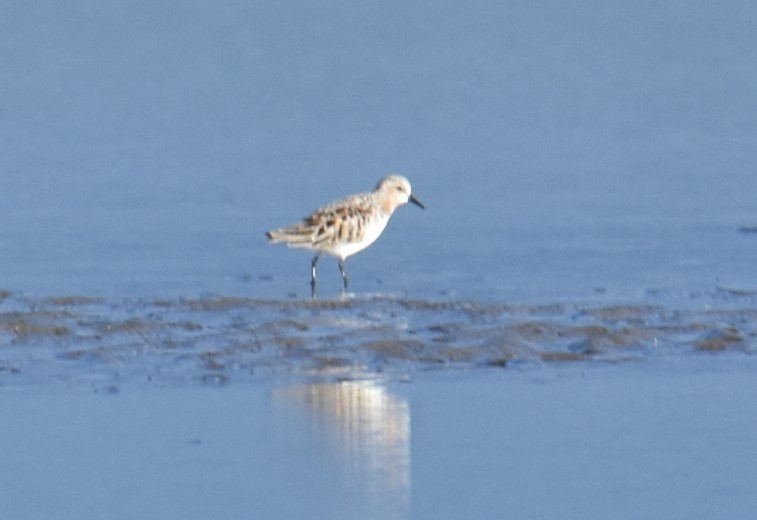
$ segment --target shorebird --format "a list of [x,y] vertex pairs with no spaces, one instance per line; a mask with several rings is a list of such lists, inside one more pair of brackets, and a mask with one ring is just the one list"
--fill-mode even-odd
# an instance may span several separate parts
[[301,248],[317,251],[311,263],[311,294],[315,298],[316,290],[316,266],[322,254],[327,254],[337,258],[340,272],[343,279],[343,291],[347,290],[349,281],[345,268],[345,259],[364,249],[374,242],[382,233],[396,208],[410,201],[425,210],[425,206],[411,193],[410,183],[405,177],[398,175],[390,175],[380,180],[372,192],[355,194],[331,203],[318,209],[301,221],[289,227],[268,231],[266,235],[272,243],[285,243],[290,247]]

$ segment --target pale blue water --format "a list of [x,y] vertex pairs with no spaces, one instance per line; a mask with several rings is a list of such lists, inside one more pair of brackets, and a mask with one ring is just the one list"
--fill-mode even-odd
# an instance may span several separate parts
[[[501,517],[508,505],[515,516],[585,518],[625,510],[628,518],[746,518],[755,509],[748,486],[756,475],[737,461],[750,460],[753,392],[757,165],[757,5],[750,1],[410,2],[66,2],[0,0],[0,290],[0,356],[0,389],[12,394],[3,416],[20,418],[34,408],[30,429],[41,432],[59,403],[49,395],[55,387],[74,404],[68,444],[28,436],[21,425],[0,431],[14,460],[0,485],[19,499],[0,503],[0,516],[35,518],[63,501],[60,518],[82,518],[76,497],[89,493],[97,506],[114,501],[121,483],[104,484],[100,467],[124,471],[141,503],[121,503],[128,512],[212,516],[212,509],[173,509],[139,484],[141,465],[165,445],[149,444],[151,426],[166,410],[148,405],[144,416],[130,414],[141,402],[222,398],[244,407],[238,383],[256,399],[251,421],[266,424],[259,453],[287,449],[284,460],[261,455],[260,475],[284,467],[267,490],[262,516],[288,518],[313,509],[322,493],[309,490],[307,476],[327,468],[331,518],[350,517],[350,507],[365,504],[364,517]],[[327,201],[370,187],[393,170],[407,176],[427,209],[401,208],[378,243],[347,262],[353,299],[330,306],[342,282],[333,259],[320,263],[322,305],[308,305],[309,254],[266,245],[265,230],[293,222]],[[365,497],[388,468],[369,466],[377,429],[366,441],[325,434],[336,446],[332,459],[319,457],[324,445],[288,410],[278,423],[279,392],[312,368],[315,380],[368,379],[387,371],[375,395],[414,426],[394,455],[400,459],[396,510],[383,510]],[[252,477],[235,463],[255,427],[207,416],[220,427],[203,438],[186,433],[155,483],[179,503],[210,479],[230,505],[255,506],[241,482]],[[143,460],[124,466],[131,441],[106,428],[69,492],[64,480],[38,480],[52,450],[62,466],[74,465],[83,451],[68,448],[93,434],[83,421],[91,412],[131,426]],[[513,389],[496,377],[483,385],[477,378],[499,363],[520,373],[553,373],[553,359],[580,359],[590,376],[583,382],[580,368],[554,394],[542,393],[538,375],[520,380],[521,416],[511,417],[498,397]],[[136,384],[136,396],[127,409],[81,398],[82,387],[105,393]],[[561,390],[587,424],[572,430],[563,461],[557,460],[566,425]],[[198,444],[219,436],[232,438],[223,456],[185,458]],[[495,443],[514,424],[524,425],[516,439],[534,439],[522,452],[496,451]],[[179,406],[160,432],[174,440],[191,411]],[[629,409],[629,437],[612,453],[609,422],[621,424]],[[682,410],[695,410],[703,395],[714,418],[704,426]],[[463,370],[459,380],[415,378],[421,371]],[[233,384],[212,396],[194,388],[199,381]],[[597,369],[595,362],[629,360],[635,368]],[[524,486],[518,482],[566,483],[568,491]],[[325,404],[316,424],[341,424]],[[637,377],[658,389],[627,395]],[[476,459],[501,477],[494,482],[470,465]],[[460,396],[469,396],[470,420],[459,421]],[[110,467],[97,462],[118,446],[124,447]],[[310,395],[340,403],[328,386]],[[606,400],[590,391],[595,383],[616,397]],[[444,500],[463,488],[471,501]],[[418,471],[417,460],[435,462],[438,467]],[[283,446],[275,434],[294,430]],[[597,479],[576,485],[576,474]],[[468,430],[487,441],[473,445]]]
[[[262,232],[294,221],[321,204],[351,192],[366,190],[390,170],[408,175],[428,209],[403,208],[378,244],[349,262],[354,291],[515,301],[593,298],[598,287],[612,297],[637,298],[649,289],[688,293],[723,286],[753,290],[754,236],[738,234],[738,227],[756,225],[757,120],[752,95],[757,79],[755,24],[757,9],[750,1],[692,5],[678,2],[481,2],[464,8],[455,3],[267,3],[130,2],[24,3],[3,1],[0,36],[4,73],[0,83],[0,202],[4,216],[0,237],[1,286],[31,294],[61,294],[193,296],[205,292],[273,297],[307,293],[308,255],[267,246]],[[324,288],[338,289],[336,266],[324,264]]]
[[415,518],[593,518],[750,519],[757,505],[754,429],[754,364],[734,363],[722,357],[714,361],[654,366],[560,367],[537,371],[479,372],[473,381],[470,374],[425,375],[409,384],[378,381],[316,383],[280,381],[278,387],[240,384],[221,389],[129,386],[114,395],[75,390],[30,389],[24,392],[3,391],[0,408],[5,423],[0,430],[2,461],[0,511],[5,518],[245,518],[390,519]]

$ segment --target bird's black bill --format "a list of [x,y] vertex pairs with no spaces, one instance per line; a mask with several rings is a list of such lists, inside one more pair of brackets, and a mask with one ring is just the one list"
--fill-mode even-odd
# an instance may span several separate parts
[[420,208],[425,209],[425,207],[421,201],[417,199],[414,195],[411,194],[409,197],[409,201],[415,204],[420,207]]

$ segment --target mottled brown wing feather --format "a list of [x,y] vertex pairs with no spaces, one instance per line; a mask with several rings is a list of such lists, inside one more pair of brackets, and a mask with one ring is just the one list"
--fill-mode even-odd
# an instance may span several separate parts
[[274,242],[283,242],[295,247],[311,247],[316,249],[329,246],[336,241],[345,242],[358,242],[363,238],[368,220],[374,217],[375,208],[368,199],[368,195],[360,195],[341,200],[319,209],[295,225],[285,228],[268,232],[267,236]]

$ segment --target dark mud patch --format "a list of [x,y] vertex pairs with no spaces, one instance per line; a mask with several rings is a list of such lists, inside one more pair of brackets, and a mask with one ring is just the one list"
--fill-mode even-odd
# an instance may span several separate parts
[[71,329],[65,321],[70,316],[66,314],[61,314],[31,311],[27,313],[21,312],[13,312],[0,314],[0,332],[4,332],[12,335],[17,339],[23,339],[31,336],[40,337],[61,337],[71,334]]
[[722,351],[734,349],[741,349],[745,348],[745,341],[740,332],[734,328],[726,328],[707,331],[701,339],[694,341],[694,347],[701,351]]
[[738,228],[738,232],[742,234],[751,235],[757,235],[757,226],[742,226]]
[[46,305],[70,307],[89,305],[97,305],[105,303],[105,300],[101,298],[84,296],[59,296],[55,297],[50,297],[42,299],[42,303]]

